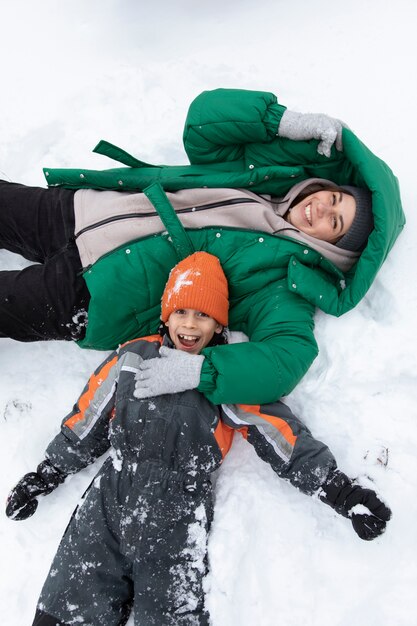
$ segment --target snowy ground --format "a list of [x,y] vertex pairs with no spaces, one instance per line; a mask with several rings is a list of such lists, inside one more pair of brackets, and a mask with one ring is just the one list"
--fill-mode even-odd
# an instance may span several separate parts
[[[149,161],[172,163],[186,162],[180,139],[188,103],[202,90],[223,86],[270,90],[295,111],[325,112],[345,120],[370,148],[388,162],[400,180],[408,225],[367,296],[357,309],[338,320],[319,314],[316,320],[321,355],[288,401],[318,437],[329,443],[343,470],[353,476],[368,474],[393,510],[393,518],[384,536],[369,544],[357,538],[348,521],[279,480],[244,441],[237,441],[218,477],[215,521],[210,542],[211,573],[208,600],[214,626],[352,626],[411,626],[417,623],[414,596],[417,579],[416,505],[417,469],[417,344],[415,332],[416,286],[415,142],[417,137],[415,63],[417,48],[414,30],[417,14],[414,0],[352,0],[349,4],[327,0],[209,1],[182,0],[142,3],[132,0],[1,1],[0,44],[2,87],[0,102],[0,175],[10,180],[43,185],[42,166],[110,167],[105,159],[89,152],[100,138],[107,139]],[[10,487],[42,459],[44,448],[73,402],[84,381],[104,355],[61,342],[26,345],[3,339],[0,343],[0,498],[3,502]],[[17,524],[0,515],[0,616],[4,626],[30,626],[38,594],[68,518],[95,469],[88,468],[42,502],[34,518]],[[368,466],[363,454],[380,443],[390,448],[388,468]],[[0,251],[1,268],[22,267],[22,259]]]

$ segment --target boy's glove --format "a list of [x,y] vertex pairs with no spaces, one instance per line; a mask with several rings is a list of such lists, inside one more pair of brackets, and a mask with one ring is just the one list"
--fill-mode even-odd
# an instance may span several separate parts
[[324,493],[319,494],[320,499],[331,506],[335,511],[343,516],[351,519],[353,527],[355,531],[362,540],[371,540],[377,537],[385,531],[386,524],[391,517],[391,511],[378,497],[374,491],[354,484],[347,476],[336,469],[330,476],[322,488]]
[[286,110],[282,116],[278,129],[278,135],[282,137],[294,140],[308,140],[313,139],[320,140],[316,152],[330,158],[332,144],[333,146],[334,142],[337,150],[342,151],[342,132],[343,126],[340,121],[323,114],[304,114]]
[[26,519],[34,514],[38,505],[37,497],[40,495],[46,495],[50,493],[60,484],[65,480],[66,476],[57,469],[47,460],[38,465],[36,472],[27,473],[9,493],[6,504],[6,515],[11,519],[20,521]]
[[182,351],[162,346],[160,349],[160,358],[153,358],[142,362],[139,367],[139,372],[136,377],[136,383],[134,396],[140,399],[171,393],[176,393],[196,388],[199,384],[202,365],[205,357],[201,355],[196,355],[188,354]]

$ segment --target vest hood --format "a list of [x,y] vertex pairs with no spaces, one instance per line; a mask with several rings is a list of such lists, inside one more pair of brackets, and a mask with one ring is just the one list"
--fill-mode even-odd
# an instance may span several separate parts
[[[298,261],[289,267],[289,287],[326,312],[338,316],[352,309],[364,296],[368,290],[405,224],[405,218],[402,208],[398,181],[388,165],[371,152],[349,129],[343,128],[343,153],[352,166],[351,180],[339,180],[338,184],[349,184],[369,189],[372,194],[372,210],[374,218],[374,229],[369,236],[367,245],[352,268],[337,284],[331,283],[325,276],[315,275],[311,268]],[[294,193],[294,187],[289,194]]]

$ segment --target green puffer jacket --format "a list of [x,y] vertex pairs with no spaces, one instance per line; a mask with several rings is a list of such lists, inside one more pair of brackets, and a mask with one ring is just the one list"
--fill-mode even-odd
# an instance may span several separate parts
[[100,172],[88,170],[45,170],[48,184],[76,188],[143,190],[153,183],[159,183],[166,190],[201,187],[244,187],[256,192],[282,196],[297,182],[312,177],[328,178],[338,183],[366,186],[372,191],[375,228],[361,257],[349,274],[345,275],[317,252],[296,241],[257,232],[215,227],[183,231],[159,185],[152,185],[146,192],[163,219],[168,232],[132,242],[103,257],[84,273],[91,295],[87,333],[80,345],[100,349],[113,349],[118,343],[155,332],[158,325],[161,295],[170,270],[180,259],[194,250],[205,250],[219,257],[229,282],[230,294],[230,327],[244,332],[251,338],[249,343],[207,348],[199,388],[213,403],[267,403],[289,393],[305,373],[317,354],[317,346],[313,335],[315,307],[337,316],[353,308],[366,293],[405,223],[397,180],[387,165],[370,152],[350,130],[343,130],[344,151],[340,153],[333,149],[330,159],[317,154],[317,141],[296,142],[277,137],[276,133],[284,108],[271,93],[221,89],[201,94],[191,105],[184,130],[184,144],[192,166],[153,166],[143,163],[107,142],[100,142],[95,150],[129,166]]

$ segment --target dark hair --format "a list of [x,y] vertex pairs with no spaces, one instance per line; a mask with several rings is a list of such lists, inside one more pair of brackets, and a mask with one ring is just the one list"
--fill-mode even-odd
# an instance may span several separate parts
[[[228,343],[227,336],[228,332],[227,327],[223,327],[222,333],[215,333],[210,341],[206,347],[212,347],[220,345],[224,345]],[[169,334],[169,330],[165,323],[161,321],[158,329],[158,333],[162,337],[167,337],[171,342],[171,339]]]
[[345,193],[349,195],[353,195],[349,191],[335,184],[329,183],[320,183],[316,182],[310,184],[303,189],[296,197],[291,203],[289,208],[291,208],[295,205],[303,201],[307,197],[312,194],[316,193],[320,191],[332,191],[341,193]]
[[372,207],[372,195],[368,188],[360,188],[348,185],[346,186],[339,186],[334,183],[328,182],[315,182],[306,186],[292,201],[288,210],[304,200],[310,195],[322,191],[328,191],[345,194],[355,199],[355,212],[352,224],[345,234],[338,239],[335,245],[343,249],[354,252],[362,252],[366,245],[368,238],[374,227]]

